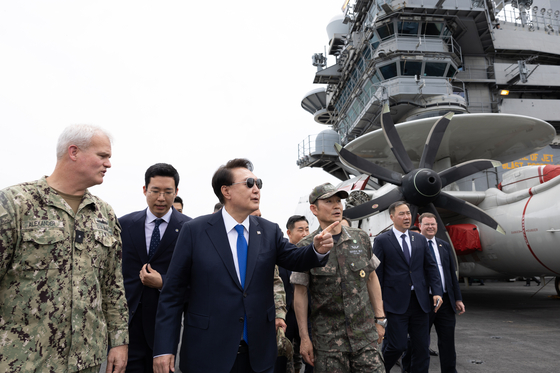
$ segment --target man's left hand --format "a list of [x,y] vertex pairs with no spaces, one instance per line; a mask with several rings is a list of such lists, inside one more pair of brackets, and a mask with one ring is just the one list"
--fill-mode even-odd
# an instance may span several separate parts
[[280,318],[276,318],[275,321],[276,332],[277,332],[279,327],[281,327],[286,333],[287,326],[284,320],[285,319]]
[[107,364],[106,373],[113,373],[111,372],[120,373],[124,373],[127,364],[128,354],[128,345],[120,345],[122,346],[117,346],[110,349],[107,360]]
[[[433,302],[434,308],[435,306],[434,312],[437,313],[437,312],[442,305],[443,301],[441,296],[437,295],[435,295],[434,294],[433,299],[434,304]],[[439,303],[438,301],[439,299]]]
[[333,228],[337,226],[340,222],[336,221],[326,228],[319,234],[314,237],[313,242],[316,251],[321,254],[327,254],[334,245],[334,243],[331,232]]
[[465,311],[465,307],[462,301],[458,300],[457,302],[456,300],[456,310],[458,311],[458,315],[462,315]]
[[163,281],[161,275],[154,269],[152,269],[149,263],[143,266],[140,272],[140,279],[143,284],[144,285],[152,288],[161,289],[163,285]]

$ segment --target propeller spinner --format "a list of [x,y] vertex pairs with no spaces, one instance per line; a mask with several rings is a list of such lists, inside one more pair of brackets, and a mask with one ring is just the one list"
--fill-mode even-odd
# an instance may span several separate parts
[[390,113],[389,106],[385,104],[381,119],[382,130],[404,174],[388,170],[356,155],[335,143],[335,148],[339,155],[342,163],[381,180],[399,186],[388,193],[358,206],[346,210],[344,215],[352,219],[361,219],[387,209],[393,201],[404,200],[410,204],[414,223],[417,210],[435,213],[439,224],[444,225],[438,213],[436,207],[447,209],[482,223],[496,230],[501,233],[505,233],[501,226],[490,216],[474,205],[452,196],[441,189],[455,181],[470,175],[476,172],[501,165],[501,163],[493,160],[476,160],[465,162],[442,171],[438,173],[432,169],[435,162],[435,158],[446,130],[453,116],[451,112],[440,118],[433,126],[428,136],[419,164],[419,168],[414,169],[413,164],[397,132]]

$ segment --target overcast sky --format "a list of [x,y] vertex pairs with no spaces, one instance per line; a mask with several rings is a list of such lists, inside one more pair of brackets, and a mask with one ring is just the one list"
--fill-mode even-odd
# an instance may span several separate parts
[[311,54],[322,51],[328,42],[326,27],[332,17],[341,13],[342,0],[273,1],[245,2],[222,0],[207,2],[181,1],[2,1],[0,6],[0,110],[2,171],[0,175],[0,188],[48,175],[54,170],[56,141],[63,128],[70,124],[87,123],[105,127],[114,137],[112,164],[103,184],[89,190],[111,204],[119,216],[145,208],[146,204],[142,191],[144,171],[156,162],[172,163],[180,173],[179,195],[185,200],[185,212],[193,218],[210,212],[217,200],[211,188],[211,176],[221,164],[234,157],[248,157],[255,165],[255,174],[262,179],[261,209],[264,217],[276,222],[285,230],[285,222],[294,212],[300,197],[320,183],[338,180],[319,169],[300,169],[296,164],[299,143],[305,138],[328,128],[314,122],[312,115],[302,109],[300,103],[305,93],[320,86],[312,84],[316,68],[311,65]]

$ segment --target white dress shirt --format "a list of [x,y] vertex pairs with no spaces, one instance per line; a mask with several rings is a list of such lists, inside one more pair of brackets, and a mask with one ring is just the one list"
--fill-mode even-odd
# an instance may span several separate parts
[[436,259],[438,265],[438,269],[440,274],[442,286],[443,293],[447,292],[445,284],[445,280],[444,275],[443,268],[439,251],[437,242],[435,238],[435,237],[431,239],[428,239],[428,247],[430,244],[429,245],[430,240],[433,244],[433,247],[435,255],[435,259]]
[[[233,258],[234,263],[236,272],[239,280],[241,284],[241,282],[237,252],[237,242],[238,234],[235,228],[239,223],[227,212],[225,208],[222,208],[222,215],[228,239]],[[244,226],[244,236],[247,242],[247,248],[249,245],[249,226],[250,228],[249,215],[241,224]]]
[[[145,231],[146,249],[149,255],[149,250],[152,234],[155,227],[155,220],[158,219],[150,210],[148,207],[146,213],[145,227]],[[169,223],[172,212],[171,207],[168,212],[162,217],[163,221],[159,226],[160,238],[162,238]]]

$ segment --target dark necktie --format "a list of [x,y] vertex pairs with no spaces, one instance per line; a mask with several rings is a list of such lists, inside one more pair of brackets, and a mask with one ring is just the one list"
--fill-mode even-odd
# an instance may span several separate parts
[[402,240],[403,253],[408,264],[410,264],[410,254],[408,246],[405,239],[406,238],[406,234],[402,234],[401,236]]
[[163,221],[163,219],[156,219],[154,222],[155,226],[151,237],[149,250],[148,255],[148,260],[150,260],[153,256],[157,249],[159,245],[161,240],[160,235],[159,226]]
[[[244,288],[246,274],[247,258],[247,242],[244,236],[244,225],[238,224],[235,228],[238,234],[237,243],[237,254],[239,270],[240,279],[242,288]],[[247,317],[245,313],[244,318],[244,323],[243,338],[247,343]]]
[[437,264],[437,259],[435,253],[432,240],[428,240],[429,248],[430,246],[430,251],[433,257]]

